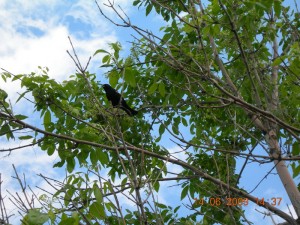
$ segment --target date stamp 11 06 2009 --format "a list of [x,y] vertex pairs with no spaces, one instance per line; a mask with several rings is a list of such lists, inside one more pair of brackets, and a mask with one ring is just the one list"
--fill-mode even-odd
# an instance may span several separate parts
[[[207,204],[211,206],[218,206],[222,205],[231,206],[248,206],[249,202],[250,202],[248,198],[235,198],[229,197],[223,198],[215,197],[212,197],[208,198],[203,198],[197,199],[199,198],[194,198],[195,202],[195,204],[199,205],[203,205]],[[268,203],[273,206],[279,206],[282,200],[282,198],[280,197],[273,197],[268,199],[262,198],[256,198],[256,201],[253,203],[257,203],[255,204],[263,206],[267,203]]]

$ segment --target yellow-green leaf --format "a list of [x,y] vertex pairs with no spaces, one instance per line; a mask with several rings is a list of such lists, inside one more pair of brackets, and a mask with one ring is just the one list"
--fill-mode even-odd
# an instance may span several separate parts
[[49,125],[51,122],[51,114],[49,110],[47,110],[44,116],[44,125]]
[[160,95],[163,97],[165,96],[165,86],[163,82],[160,83],[158,88],[159,88]]
[[156,82],[152,84],[149,89],[148,92],[149,95],[153,94],[156,90],[158,86],[158,82],[157,84]]
[[98,219],[104,219],[105,217],[105,211],[103,205],[98,203],[99,202],[94,202],[90,207],[90,214],[94,217]]

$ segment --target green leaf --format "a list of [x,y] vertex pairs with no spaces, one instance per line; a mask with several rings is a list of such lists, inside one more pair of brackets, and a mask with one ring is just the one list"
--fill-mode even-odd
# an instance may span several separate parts
[[172,125],[172,132],[173,130],[174,134],[179,135],[179,131],[177,126],[176,125]]
[[114,56],[116,60],[117,59],[119,58],[119,53],[121,49],[121,44],[118,42],[114,43],[112,43],[109,45],[113,48],[114,52]]
[[6,78],[7,77],[3,74],[1,74],[1,76],[5,83],[7,81]]
[[109,55],[105,55],[102,59],[102,63],[109,63],[111,58],[111,56]]
[[189,186],[188,185],[184,187],[181,193],[181,200],[182,200],[186,197],[188,192],[188,188]]
[[67,160],[67,171],[70,173],[74,170],[75,166],[76,162],[75,164],[75,160],[72,156],[71,158],[67,158],[66,162]]
[[135,87],[136,85],[135,77],[133,71],[130,69],[126,69],[125,75],[124,76],[125,82],[129,83],[132,87]]
[[49,125],[51,122],[51,114],[49,110],[47,110],[44,116],[44,125]]
[[49,145],[47,149],[47,153],[49,156],[53,155],[53,154],[55,151],[55,146],[53,145]]
[[112,70],[108,75],[109,79],[109,82],[111,86],[115,87],[117,84],[119,79],[119,75],[117,71],[116,70]]
[[300,173],[300,166],[295,164],[294,162],[293,164],[291,164],[293,172],[293,178],[297,177]]
[[170,39],[173,34],[171,33],[167,33],[163,36],[162,40],[166,42]]
[[300,143],[298,142],[294,142],[292,146],[292,154],[295,155],[299,155],[300,151]]
[[25,135],[27,136],[23,136],[17,137],[21,140],[26,140],[34,138],[30,135]]
[[76,220],[73,218],[62,218],[58,225],[76,225],[75,222]]
[[6,92],[4,90],[0,89],[0,100],[4,101],[8,96]]
[[21,74],[17,75],[15,75],[12,80],[13,81],[18,80],[22,80],[20,79],[24,76]]
[[119,52],[121,49],[122,48],[120,43],[118,42],[114,43],[112,43],[110,44],[112,48],[113,48],[115,52]]
[[162,209],[166,209],[168,207],[165,205],[157,202],[156,205],[158,207]]
[[96,152],[98,150],[94,150],[94,149],[90,151],[90,158],[92,165],[97,165],[98,159]]
[[159,130],[159,134],[162,135],[164,133],[165,129],[165,127],[163,123],[161,124],[160,125]]
[[278,57],[273,61],[272,65],[274,66],[277,66],[281,64],[285,59],[287,57],[284,56],[280,56],[282,57]]
[[155,182],[154,184],[153,182],[153,187],[156,192],[158,192],[160,187],[160,183],[159,182]]
[[95,183],[93,187],[94,191],[94,194],[96,199],[99,204],[102,204],[103,202],[103,197],[99,187],[98,187]]
[[73,224],[74,225],[79,225],[80,223],[79,224],[80,220],[79,213],[77,212],[73,212],[72,214],[72,218],[76,219],[75,220]]
[[281,5],[281,1],[279,0],[275,0],[274,3],[274,8],[275,16],[278,18],[280,18],[282,6]]
[[178,206],[174,209],[174,213],[176,213],[180,208],[180,206]]
[[127,185],[128,178],[126,177],[122,180],[121,185],[122,186],[120,187],[125,188],[126,183]]
[[183,125],[186,127],[188,126],[187,120],[183,117],[181,119]]
[[60,161],[54,164],[53,167],[57,167],[61,168],[65,163],[65,160],[61,160],[63,161]]
[[148,4],[148,6],[146,8],[146,16],[148,16],[151,11],[153,7],[153,4]]
[[45,223],[49,218],[48,214],[44,213],[42,213],[38,210],[40,209],[29,209],[29,211],[27,215],[28,217],[28,223],[31,225],[41,225]]
[[52,223],[53,225],[56,218],[56,216],[54,212],[50,211],[49,210],[48,215]]
[[109,156],[108,158],[107,152],[105,152],[101,150],[97,149],[96,152],[98,156],[98,158],[102,165],[106,165],[109,161]]
[[93,202],[91,206],[90,207],[90,214],[94,217],[98,219],[104,219],[106,217],[105,212],[105,210],[102,204],[100,204],[97,202]]
[[104,64],[106,65],[101,65],[100,68],[111,67],[115,66],[112,64]]
[[27,118],[28,118],[28,117],[24,115],[18,114],[19,115],[15,115],[15,118],[19,120],[23,120]]
[[10,127],[8,124],[3,124],[5,125],[1,126],[0,131],[0,136],[1,136],[10,132],[11,132]]
[[160,84],[159,82],[159,87],[158,88],[161,96],[164,97],[165,95],[165,86],[163,82],[161,82]]
[[16,103],[19,102],[20,99],[23,98],[25,94],[29,92],[29,91],[30,90],[26,91],[20,95],[18,99],[17,98]]
[[106,52],[108,51],[101,49],[97,49],[99,50],[96,50],[93,56],[95,56],[97,54],[101,53],[105,53],[109,54],[109,52]]
[[156,83],[153,83],[150,87],[148,91],[148,94],[151,95],[155,92],[158,86],[158,83],[154,82]]
[[136,6],[140,1],[141,0],[136,0],[133,2],[133,6]]

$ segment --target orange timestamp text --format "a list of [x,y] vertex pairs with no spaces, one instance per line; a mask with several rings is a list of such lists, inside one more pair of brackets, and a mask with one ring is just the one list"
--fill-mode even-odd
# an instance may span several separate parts
[[[203,205],[207,204],[211,206],[218,206],[222,205],[231,206],[247,206],[249,203],[249,199],[247,198],[225,197],[227,198],[211,197],[209,198],[203,198],[197,199],[199,198],[194,198],[195,202],[195,204],[199,205]],[[282,198],[278,197],[274,197],[269,199],[261,198],[262,199],[256,198],[256,199],[255,203],[259,205],[264,205],[268,202],[270,205],[275,206],[279,206],[282,200]]]
[[228,206],[247,206],[249,201],[248,198],[233,198],[229,197],[223,198],[215,197],[212,197],[208,198],[199,198],[201,199],[194,198],[196,204],[198,205],[202,205],[207,204],[213,206],[227,205]]
[[280,197],[273,197],[269,199],[261,198],[262,199],[256,198],[256,204],[261,205],[266,205],[264,204],[268,203],[273,206],[279,206],[282,200],[282,198]]

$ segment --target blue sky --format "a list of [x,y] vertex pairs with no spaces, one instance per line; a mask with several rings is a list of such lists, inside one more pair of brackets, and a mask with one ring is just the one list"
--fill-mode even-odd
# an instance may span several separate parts
[[[94,1],[90,0],[64,1],[55,0],[33,1],[27,0],[23,1],[19,0],[0,0],[0,67],[16,74],[21,73],[28,73],[38,70],[38,66],[47,66],[50,70],[51,77],[60,81],[68,78],[68,76],[75,72],[75,66],[65,51],[71,49],[68,38],[70,36],[83,64],[91,57],[98,48],[107,48],[110,42],[120,41],[125,49],[124,54],[128,53],[130,45],[128,41],[132,40],[133,31],[128,29],[115,26],[101,16]],[[12,164],[16,165],[20,173],[25,173],[33,189],[40,193],[34,186],[38,185],[45,188],[48,186],[35,175],[39,173],[47,173],[48,177],[64,178],[64,171],[52,168],[53,163],[59,160],[57,155],[48,156],[38,149],[34,148],[29,148],[14,152],[9,156],[4,153],[0,153],[0,173],[2,174],[3,186],[2,190],[8,189],[14,192],[18,189],[17,183],[10,178],[13,174]],[[150,14],[149,18],[144,17],[144,9],[132,8],[132,0],[115,0],[131,19],[133,23],[156,33],[164,23],[156,14]],[[270,174],[252,194],[262,198],[283,197],[282,207],[287,213],[287,207],[290,203],[277,176]],[[264,164],[260,165],[256,164],[248,166],[241,181],[242,185],[249,191],[254,187],[273,166],[273,164]],[[26,105],[15,105],[15,101],[21,91],[17,83],[4,83],[0,80],[0,87],[8,92],[12,104],[19,112],[30,115],[31,111]],[[265,224],[271,221],[262,214],[258,213],[255,210],[265,211],[251,203],[245,209],[250,220],[257,224]],[[174,197],[174,188],[171,193],[168,186],[164,185],[159,198],[162,202],[171,202],[175,206],[181,204],[179,200],[180,192],[178,198]],[[99,70],[101,55],[93,57],[90,66],[90,72],[96,72],[100,80],[104,80],[103,73]],[[171,152],[178,151],[166,135],[163,140],[163,144],[168,147]],[[4,138],[0,138],[1,148],[8,148],[16,145],[16,143],[7,143]],[[104,12],[112,19],[116,19],[115,14],[107,8],[103,7]],[[12,204],[8,202],[9,213],[17,213]],[[178,171],[179,167],[170,167],[169,170]],[[17,216],[12,223],[19,224]],[[99,5],[107,0],[100,0]],[[17,144],[26,144],[24,141]]]

